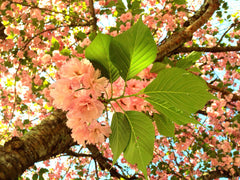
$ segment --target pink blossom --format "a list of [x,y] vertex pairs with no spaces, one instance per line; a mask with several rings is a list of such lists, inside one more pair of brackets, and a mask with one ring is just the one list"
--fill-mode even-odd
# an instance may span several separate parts
[[18,51],[17,55],[19,58],[23,58],[24,56],[23,51]]
[[76,125],[76,118],[75,120],[71,120],[71,119],[67,121],[67,126],[71,128],[72,130],[72,136],[75,141],[77,141],[78,144],[82,144],[84,145],[86,141],[87,139],[88,141],[89,136],[89,132],[87,123],[85,122],[79,121]]
[[126,24],[126,30],[130,29],[131,25],[130,21],[129,23],[128,21]]
[[237,101],[236,104],[237,111],[240,111],[240,101]]
[[89,132],[89,137],[88,142],[91,143],[95,144],[98,143],[103,143],[105,139],[104,136],[109,137],[110,133],[111,135],[111,130],[109,126],[103,126],[99,123],[97,121],[93,121],[90,125],[89,128],[90,134]]
[[108,83],[108,81],[105,77],[101,77],[100,79],[101,72],[99,70],[95,70],[97,71],[91,69],[91,72],[87,73],[83,78],[83,84],[85,88],[90,88],[92,93],[91,94],[93,95],[100,96],[104,91]]
[[131,12],[127,12],[125,15],[125,17],[127,20],[131,20],[132,19],[132,15]]
[[48,64],[51,60],[51,56],[49,54],[45,54],[41,59],[42,63],[44,64]]
[[120,19],[122,22],[126,22],[128,20],[126,14],[122,14],[120,17]]
[[61,78],[68,78],[79,77],[83,75],[84,73],[88,73],[88,71],[94,71],[94,69],[90,62],[86,59],[82,59],[81,61],[76,58],[72,58],[72,59],[62,66],[59,72]]
[[68,110],[68,108],[71,102],[68,101],[71,100],[72,89],[71,88],[71,82],[67,79],[59,79],[58,81],[50,86],[50,96],[54,99],[53,102],[53,106],[54,104],[57,108],[65,110]]
[[91,42],[91,40],[87,38],[85,38],[81,43],[80,47],[81,46],[82,47],[89,46]]
[[39,21],[43,19],[42,15],[41,14],[41,10],[40,10],[36,8],[37,9],[33,9],[31,13],[31,17],[33,18],[37,18]]
[[80,91],[78,97],[71,100],[71,105],[69,106],[69,110],[71,110],[67,113],[67,117],[70,119],[74,118],[80,118],[84,121],[88,122],[92,122],[93,120],[98,118],[102,114],[104,107],[104,105],[98,100],[90,97],[89,94],[83,95]]
[[121,26],[120,24],[120,29],[122,32],[127,30],[127,28],[122,24]]

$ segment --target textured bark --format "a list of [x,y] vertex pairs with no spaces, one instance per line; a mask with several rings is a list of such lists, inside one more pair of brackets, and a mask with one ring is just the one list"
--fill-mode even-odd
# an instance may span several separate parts
[[[181,47],[184,43],[191,40],[194,32],[198,30],[201,26],[205,24],[213,14],[218,8],[219,7],[219,3],[218,0],[207,0],[200,9],[195,15],[193,19],[187,23],[188,24],[187,27],[179,31],[174,33],[165,43],[161,44],[158,48],[158,52],[157,57],[155,61],[162,61],[162,59],[166,56],[170,54],[168,53],[174,52],[177,48]],[[194,21],[191,21],[193,20],[194,18]]]
[[203,52],[221,52],[236,51],[240,51],[240,46],[228,46],[226,47],[181,47],[175,50],[174,53],[185,53],[194,51]]
[[51,115],[49,116],[41,122],[41,124],[34,127],[31,131],[27,133],[23,136],[19,138],[18,137],[14,137],[9,141],[5,143],[5,145],[0,147],[0,180],[15,180],[19,176],[27,169],[31,166],[36,162],[49,159],[51,157],[62,153],[71,147],[74,143],[70,135],[70,130],[65,124],[66,120],[65,113],[60,111],[56,111]]

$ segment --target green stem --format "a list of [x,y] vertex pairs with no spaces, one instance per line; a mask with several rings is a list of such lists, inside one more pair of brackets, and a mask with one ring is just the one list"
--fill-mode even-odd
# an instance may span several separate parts
[[142,94],[144,94],[143,90],[144,92],[144,89],[142,89],[142,90],[134,94],[125,96],[123,95],[120,96],[115,98],[111,98],[105,101],[109,102],[112,101],[118,101],[116,100],[129,97],[133,97],[133,96],[137,97]]

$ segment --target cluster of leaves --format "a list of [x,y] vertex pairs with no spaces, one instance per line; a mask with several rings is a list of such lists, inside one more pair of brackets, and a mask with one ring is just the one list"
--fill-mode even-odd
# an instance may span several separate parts
[[[198,59],[193,59],[196,55],[191,55],[178,63],[177,68],[164,69],[159,72],[157,78],[151,82],[148,86],[139,93],[143,93],[148,96],[144,99],[152,104],[158,113],[153,113],[152,118],[142,112],[132,111],[116,112],[113,116],[111,124],[112,134],[110,137],[110,145],[114,154],[113,163],[115,163],[123,151],[125,159],[132,164],[137,164],[139,169],[147,176],[146,166],[151,160],[153,156],[153,150],[155,135],[154,127],[151,121],[156,121],[157,126],[160,134],[168,136],[174,136],[174,123],[181,124],[193,123],[200,124],[192,116],[196,111],[204,107],[207,101],[216,97],[207,92],[207,84],[200,78],[183,69],[193,64],[191,63]],[[154,62],[157,51],[156,45],[149,29],[140,19],[138,22],[127,31],[113,38],[108,35],[99,34],[86,50],[86,57],[98,68],[103,72],[103,75],[110,79],[111,84],[120,76],[125,82],[136,77],[137,74]],[[124,94],[123,96],[119,98],[124,98]]]

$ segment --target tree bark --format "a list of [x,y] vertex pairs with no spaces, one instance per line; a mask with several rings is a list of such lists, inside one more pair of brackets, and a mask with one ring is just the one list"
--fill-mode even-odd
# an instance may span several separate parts
[[234,46],[218,47],[181,47],[179,48],[174,51],[175,54],[180,53],[188,53],[193,51],[204,52],[221,52],[236,51],[240,51],[240,45],[238,46]]
[[205,24],[213,14],[218,8],[219,4],[218,0],[207,0],[202,6],[199,10],[195,13],[194,18],[190,18],[189,25],[186,25],[188,26],[181,29],[181,30],[174,33],[162,44],[158,47],[158,53],[156,58],[155,61],[159,61],[161,62],[165,56],[169,56],[169,53],[172,53],[186,42],[191,40],[194,32],[198,30],[201,26]]
[[36,162],[46,160],[53,156],[55,156],[62,153],[68,149],[74,144],[73,140],[70,135],[71,130],[65,124],[67,119],[64,112],[59,111],[55,111],[55,112],[43,120],[40,124],[35,127],[30,131],[21,137],[14,137],[9,141],[0,147],[0,180],[15,180],[19,176],[27,169],[31,166]]

